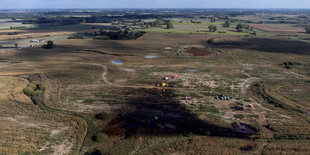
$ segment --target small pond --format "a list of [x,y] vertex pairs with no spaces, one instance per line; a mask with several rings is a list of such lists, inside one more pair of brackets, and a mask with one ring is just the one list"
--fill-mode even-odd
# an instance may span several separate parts
[[117,65],[121,65],[125,63],[124,62],[123,60],[113,60],[112,63]]
[[145,57],[145,58],[150,59],[159,58],[161,56],[153,55],[148,55],[146,56]]

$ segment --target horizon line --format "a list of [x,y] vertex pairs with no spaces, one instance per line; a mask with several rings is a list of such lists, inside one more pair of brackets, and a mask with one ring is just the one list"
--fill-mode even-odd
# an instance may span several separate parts
[[235,9],[252,10],[250,9],[257,10],[284,10],[288,9],[299,10],[310,10],[310,8],[215,8],[217,7],[211,8],[176,8],[157,8],[120,8],[122,7],[118,8],[117,7],[113,8],[0,8],[0,10],[42,10],[57,9],[61,10],[70,9],[74,10],[75,9],[102,9],[100,10],[109,9],[129,9],[127,10],[134,9],[139,9],[143,10],[154,9],[198,9],[196,10],[201,9]]

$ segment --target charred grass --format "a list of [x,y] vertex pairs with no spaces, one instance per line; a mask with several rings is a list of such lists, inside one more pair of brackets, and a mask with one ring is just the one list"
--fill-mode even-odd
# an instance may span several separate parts
[[[161,146],[158,140],[170,138],[166,147],[176,151],[180,148],[177,146],[183,144],[179,140],[184,139],[186,144],[186,139],[193,138],[201,139],[208,137],[217,137],[220,139],[233,139],[243,141],[242,139],[247,139],[251,135],[237,133],[231,130],[231,124],[222,122],[211,122],[207,120],[203,120],[189,110],[178,102],[177,95],[174,94],[173,90],[168,90],[164,96],[160,96],[155,90],[149,89],[136,89],[129,88],[119,91],[120,94],[131,94],[126,97],[126,107],[132,107],[125,109],[120,109],[112,119],[106,119],[107,123],[100,131],[101,133],[105,133],[109,136],[109,140],[98,145],[102,152],[110,153],[135,152],[135,153],[147,151],[161,151],[167,153],[170,151],[163,149],[158,150]],[[204,106],[200,108],[200,113],[218,113],[217,109]],[[111,145],[111,144],[113,140],[115,144]],[[234,151],[239,151],[239,148]],[[114,140],[118,139],[118,141],[114,141]]]

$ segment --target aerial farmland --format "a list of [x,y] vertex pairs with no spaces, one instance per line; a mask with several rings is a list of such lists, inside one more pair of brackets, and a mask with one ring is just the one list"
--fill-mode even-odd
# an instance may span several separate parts
[[0,154],[83,154],[87,155],[100,154],[310,154],[310,40],[309,27],[310,11],[296,11],[288,13],[282,10],[258,10],[253,16],[253,10],[189,9],[123,9],[115,11],[107,9],[74,9],[70,10],[52,10],[0,11]]

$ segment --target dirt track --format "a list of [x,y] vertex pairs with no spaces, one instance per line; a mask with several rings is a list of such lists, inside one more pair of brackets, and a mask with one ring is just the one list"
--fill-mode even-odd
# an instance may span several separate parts
[[[270,138],[273,136],[272,131],[266,128],[263,127],[267,125],[268,125],[268,121],[265,116],[266,111],[270,111],[270,109],[268,109],[262,106],[262,105],[255,101],[255,99],[250,95],[248,95],[249,99],[253,102],[252,103],[250,103],[254,105],[254,109],[253,112],[257,115],[259,116],[258,122],[262,127],[263,125],[262,131],[262,135],[266,135],[269,139]],[[241,84],[241,90],[243,94],[251,94],[246,92],[248,92],[251,85],[251,84],[257,80],[257,78],[251,77],[247,79]],[[259,108],[265,109],[262,111],[258,111],[258,107]]]
[[122,85],[109,82],[106,76],[107,76],[108,72],[108,67],[105,65],[94,63],[81,63],[79,64],[84,64],[97,66],[101,66],[103,69],[102,75],[101,77],[105,84],[106,83],[108,85],[116,87],[129,88],[146,88],[148,89],[157,88],[156,86],[146,85]]

